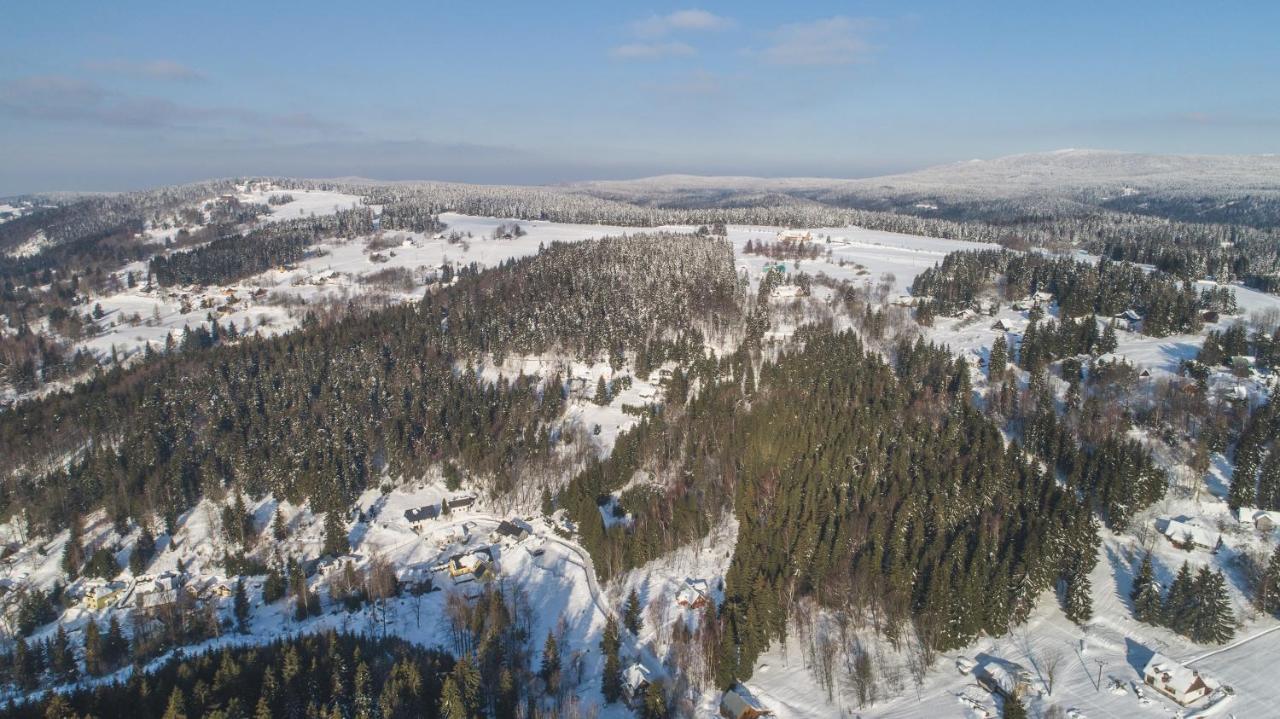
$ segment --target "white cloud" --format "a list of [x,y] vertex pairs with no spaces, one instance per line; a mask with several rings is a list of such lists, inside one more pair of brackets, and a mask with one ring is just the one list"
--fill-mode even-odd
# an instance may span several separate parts
[[690,56],[696,54],[695,49],[688,44],[677,42],[667,43],[634,43],[617,46],[610,50],[610,56],[616,59],[629,60],[652,60],[670,57]]
[[699,9],[689,9],[676,11],[666,15],[655,15],[633,24],[633,30],[637,35],[649,37],[658,36],[677,31],[712,31],[725,29],[733,25],[730,19]]
[[162,59],[145,61],[137,61],[118,59],[110,60],[92,60],[85,63],[86,70],[112,74],[138,76],[162,80],[190,82],[204,80],[205,76],[198,71],[175,61]]
[[772,33],[773,44],[759,53],[763,60],[772,64],[797,66],[846,65],[865,61],[873,49],[866,37],[874,25],[870,20],[837,16],[811,22],[783,25]]

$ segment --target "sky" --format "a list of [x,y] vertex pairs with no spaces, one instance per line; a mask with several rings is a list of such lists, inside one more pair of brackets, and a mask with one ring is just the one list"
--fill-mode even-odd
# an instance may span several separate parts
[[1074,147],[1185,154],[1280,153],[1280,2],[1256,0],[1223,3],[1157,2],[779,2],[685,3],[521,2],[241,3],[64,2],[10,3],[0,15],[0,195],[59,190],[124,190],[210,178],[271,175],[445,180],[493,183],[552,183],[673,173],[785,176],[867,177],[954,161]]

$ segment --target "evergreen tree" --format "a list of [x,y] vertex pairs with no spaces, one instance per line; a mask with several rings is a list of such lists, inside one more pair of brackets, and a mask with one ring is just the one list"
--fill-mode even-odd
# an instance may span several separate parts
[[175,687],[170,695],[166,709],[162,719],[187,719],[186,704],[182,689]]
[[1191,638],[1200,643],[1223,643],[1230,640],[1234,635],[1234,615],[1225,579],[1221,571],[1215,572],[1204,566],[1198,572],[1194,583],[1195,611],[1190,634]]
[[1016,694],[1011,696],[1006,697],[1004,701],[1002,715],[1003,719],[1027,719],[1028,715],[1027,708],[1019,695]]
[[117,667],[128,658],[129,642],[124,634],[117,618],[114,614],[109,620],[108,629],[102,644],[102,649],[104,660],[107,664],[109,670]]
[[248,623],[250,616],[250,606],[242,578],[237,577],[234,593],[233,606],[233,611],[237,626],[239,633],[247,633],[248,629]]
[[1097,344],[1098,354],[1106,354],[1114,352],[1118,346],[1118,341],[1115,321],[1113,318],[1106,326],[1100,339]]
[[606,703],[613,703],[621,697],[622,691],[622,670],[619,656],[620,644],[619,630],[615,619],[609,615],[602,637],[601,647],[605,657],[605,662],[602,677],[602,692]]
[[78,513],[73,513],[70,521],[68,541],[64,547],[61,565],[63,570],[69,578],[73,579],[77,577],[85,561],[85,551],[83,545],[83,517]]
[[86,673],[92,676],[99,676],[107,672],[104,660],[102,640],[97,622],[90,618],[84,629],[83,644],[83,651]]
[[1005,375],[1008,362],[1008,347],[1007,340],[1002,332],[996,338],[993,343],[989,359],[988,376],[990,381],[993,385],[999,383]]
[[632,635],[638,635],[642,625],[642,609],[640,600],[638,594],[634,588],[630,592],[624,608],[624,622],[627,629]]
[[144,522],[141,528],[139,536],[135,543],[130,556],[129,564],[130,572],[135,576],[145,573],[147,567],[155,552],[155,538],[148,524]]
[[[1258,482],[1258,489],[1256,499],[1256,506],[1268,510],[1280,510],[1280,449],[1272,448],[1263,464]],[[1247,504],[1241,506],[1252,506]]]
[[[1255,471],[1252,464],[1244,462],[1238,462],[1234,468],[1230,482],[1227,499],[1229,507],[1233,512],[1241,507],[1251,507],[1256,505],[1256,488]],[[1267,465],[1272,464],[1269,457]],[[1273,451],[1272,455],[1278,454]]]
[[443,686],[441,695],[440,714],[443,719],[469,719],[466,707],[460,690],[455,678],[451,675],[446,677]]
[[1160,589],[1154,578],[1151,555],[1148,551],[1144,556],[1138,573],[1134,580],[1134,584],[1130,596],[1134,604],[1134,615],[1139,621],[1157,625],[1161,623],[1163,610]]
[[326,514],[324,525],[324,535],[323,554],[336,557],[348,553],[350,549],[347,531],[340,511],[336,509],[330,509]]
[[666,719],[670,716],[665,695],[665,689],[661,680],[655,680],[649,684],[646,691],[641,715],[642,719]]
[[608,387],[603,375],[598,378],[598,381],[593,401],[599,405],[607,405],[611,401],[609,394]]
[[559,689],[561,666],[560,651],[553,632],[548,632],[542,654],[539,676],[543,680],[547,695],[556,695]]
[[265,695],[261,695],[258,699],[255,710],[253,719],[273,719],[273,713]]
[[1181,634],[1189,633],[1193,620],[1194,604],[1194,582],[1189,564],[1185,560],[1173,581],[1166,596],[1162,612],[1164,625]]
[[1083,572],[1077,572],[1068,578],[1066,583],[1064,612],[1067,618],[1078,625],[1084,625],[1092,616],[1091,582],[1087,574]]
[[272,524],[272,534],[274,539],[278,542],[285,540],[288,536],[288,529],[281,511],[278,505],[273,513]]
[[541,511],[544,516],[550,516],[554,511],[552,496],[549,488],[544,486],[541,491],[540,506]]
[[1274,615],[1280,615],[1280,545],[1277,545],[1270,558],[1268,563],[1259,580],[1255,595],[1255,603],[1262,612]]
[[71,647],[69,639],[63,626],[60,624],[49,646],[48,655],[49,669],[57,680],[61,682],[71,682],[76,680],[78,673],[76,659]]

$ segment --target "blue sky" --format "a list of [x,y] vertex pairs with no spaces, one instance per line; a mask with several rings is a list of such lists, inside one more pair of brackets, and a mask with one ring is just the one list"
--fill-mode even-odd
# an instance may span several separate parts
[[1072,2],[769,2],[644,4],[547,2],[446,3],[421,1],[378,3],[222,3],[78,2],[15,3],[4,9],[4,42],[0,44],[0,194],[60,189],[126,189],[212,177],[265,174],[443,179],[482,182],[551,182],[667,173],[864,176],[965,159],[1072,146],[1168,153],[1257,153],[1280,152],[1280,3]]

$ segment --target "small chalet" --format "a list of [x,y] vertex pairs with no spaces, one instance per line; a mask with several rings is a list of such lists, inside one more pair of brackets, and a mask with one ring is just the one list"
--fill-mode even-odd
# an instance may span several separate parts
[[1141,324],[1143,317],[1131,308],[1126,310],[1114,316],[1114,318],[1119,326],[1130,331],[1137,331]]
[[419,531],[426,526],[426,523],[437,518],[440,513],[440,506],[432,504],[406,510],[405,509],[404,516],[406,520],[414,530]]
[[1014,326],[1012,322],[1002,318],[997,320],[991,327],[992,330],[1004,332],[1010,332],[1014,331]]
[[1263,532],[1270,532],[1280,525],[1280,511],[1270,511],[1247,507],[1242,507],[1237,510],[1238,521],[1243,525],[1250,525]]
[[1005,697],[1019,696],[1026,693],[1030,687],[1030,674],[1023,668],[1016,665],[1010,665],[997,661],[989,661],[977,668],[975,675],[979,683],[987,690]]
[[709,601],[709,589],[706,580],[686,578],[685,585],[676,596],[676,601],[679,606],[688,609],[699,609],[707,605]]
[[806,230],[789,229],[777,232],[777,239],[781,242],[792,242],[801,243],[810,241],[812,237],[811,233]]
[[517,544],[528,538],[532,532],[532,526],[519,519],[515,519],[503,520],[491,535],[492,541],[508,545]]
[[1184,706],[1191,704],[1211,693],[1211,688],[1199,673],[1156,652],[1151,658],[1143,670],[1144,682],[1149,686],[1159,691]]
[[646,692],[651,682],[651,675],[648,669],[638,662],[630,665],[623,673],[622,696],[629,707],[636,709],[643,705]]
[[475,495],[467,494],[447,499],[446,503],[450,510],[465,508],[472,506],[476,500]]
[[732,687],[726,691],[722,697],[719,708],[720,715],[726,719],[754,719],[765,716],[773,716],[773,712],[764,707],[746,688],[739,684]]
[[1221,537],[1215,533],[1196,525],[1176,519],[1169,519],[1162,533],[1173,545],[1186,549],[1198,548],[1207,549],[1216,549],[1221,541]]
[[83,601],[84,606],[96,610],[106,609],[119,599],[126,589],[126,584],[117,581],[101,584],[96,584],[89,587],[84,596]]

